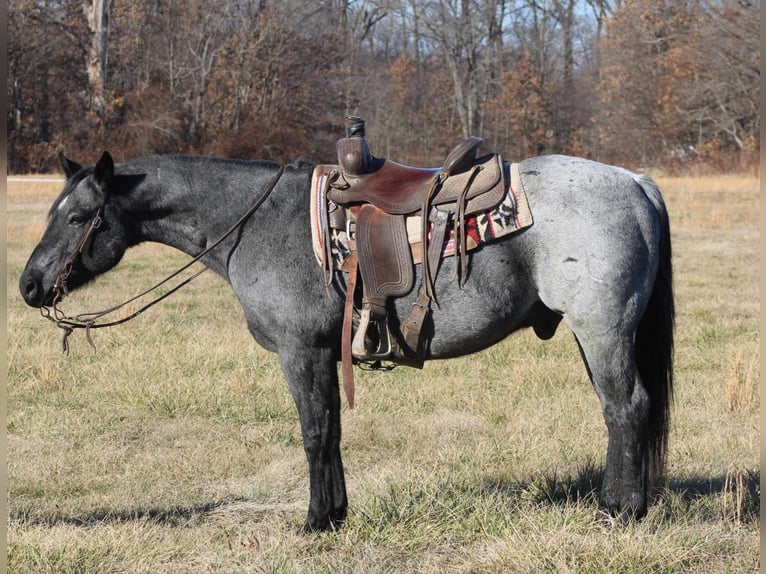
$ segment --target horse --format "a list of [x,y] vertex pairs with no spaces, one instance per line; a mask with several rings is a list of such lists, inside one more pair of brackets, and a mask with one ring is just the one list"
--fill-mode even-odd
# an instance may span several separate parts
[[[562,320],[573,334],[600,404],[608,432],[607,453],[596,513],[621,524],[647,515],[649,482],[664,472],[672,400],[674,308],[669,218],[658,186],[647,176],[587,159],[547,154],[522,160],[518,165],[535,224],[470,252],[468,277],[461,285],[451,279],[455,258],[444,259],[434,287],[439,303],[429,318],[427,360],[446,359],[484,350],[517,330],[530,327],[543,341],[553,336]],[[161,242],[196,257],[230,284],[243,310],[250,333],[261,347],[278,354],[282,371],[297,408],[309,475],[309,503],[303,531],[335,530],[346,521],[348,504],[341,453],[341,404],[338,370],[346,278],[337,271],[330,289],[312,251],[309,198],[313,163],[304,157],[283,165],[270,161],[174,155],[148,156],[117,164],[106,151],[95,165],[85,167],[61,154],[59,160],[67,178],[64,187],[50,209],[46,228],[20,276],[20,291],[28,306],[46,309],[55,302],[62,266],[67,266],[66,287],[71,291],[115,267],[127,249],[144,241]],[[415,298],[415,292],[389,302],[391,316],[405,318]],[[241,217],[236,233],[224,234]],[[258,209],[244,212],[258,197]],[[225,239],[206,252],[223,235]]]

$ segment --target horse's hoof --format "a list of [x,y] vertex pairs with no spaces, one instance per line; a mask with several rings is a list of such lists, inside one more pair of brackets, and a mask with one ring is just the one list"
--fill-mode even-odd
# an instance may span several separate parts
[[307,519],[304,523],[302,528],[300,532],[303,534],[310,534],[324,532],[329,530],[329,520],[321,521]]
[[329,516],[319,517],[315,517],[309,516],[304,523],[302,529],[302,533],[306,534],[331,531],[332,532],[339,530],[345,522],[346,516],[346,510],[333,512]]

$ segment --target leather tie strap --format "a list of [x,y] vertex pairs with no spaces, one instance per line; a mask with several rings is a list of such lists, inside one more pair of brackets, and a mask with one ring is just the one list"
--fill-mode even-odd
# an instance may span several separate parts
[[[429,241],[428,237],[429,225],[428,215],[431,208],[431,202],[437,191],[448,177],[446,171],[440,171],[434,178],[424,199],[421,209],[422,221],[422,260],[421,264],[422,272],[422,283],[430,300],[434,301],[438,305],[433,289],[433,280],[431,272],[432,264],[429,260]],[[441,253],[441,243],[439,246],[439,253]]]
[[460,264],[456,264],[453,279],[458,277],[458,285],[462,288],[466,278],[467,270],[466,241],[466,217],[465,213],[467,204],[467,195],[474,180],[477,175],[482,168],[482,165],[474,165],[463,190],[458,198],[457,203],[455,217],[455,224],[457,231],[456,236],[458,245],[455,254]]

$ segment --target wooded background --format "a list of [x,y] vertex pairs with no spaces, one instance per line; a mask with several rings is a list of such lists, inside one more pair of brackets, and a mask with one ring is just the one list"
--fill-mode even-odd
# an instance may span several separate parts
[[455,142],[468,134],[480,136],[509,160],[558,151],[638,168],[653,166],[699,171],[757,169],[760,132],[760,1],[732,0],[8,0],[8,163],[11,173],[55,170],[57,150],[89,163],[107,148],[119,161],[149,153],[203,153],[228,157],[288,160],[304,154],[318,161],[332,161],[346,112],[366,118],[372,153],[419,165],[436,165]]

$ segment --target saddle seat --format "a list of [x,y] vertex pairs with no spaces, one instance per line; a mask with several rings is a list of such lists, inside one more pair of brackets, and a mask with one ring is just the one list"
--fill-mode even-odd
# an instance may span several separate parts
[[[426,203],[436,206],[456,202],[463,193],[466,200],[471,200],[491,190],[496,190],[495,194],[486,198],[482,205],[473,202],[469,209],[480,210],[490,203],[494,205],[501,201],[503,189],[497,185],[501,181],[502,163],[497,161],[497,154],[492,154],[476,159],[476,153],[483,140],[477,137],[471,137],[462,141],[450,152],[441,168],[424,168],[408,166],[388,159],[371,157],[368,152],[365,140],[358,138],[344,138],[338,142],[339,167],[347,185],[334,188],[330,198],[339,205],[370,204],[391,215],[403,215],[421,211]],[[368,156],[360,162],[357,158],[366,152]],[[438,190],[433,189],[438,183]]]
[[335,200],[350,203],[369,203],[390,214],[404,214],[416,211],[422,207],[423,198],[435,176],[439,173],[439,168],[421,168],[404,165],[387,159],[382,159],[378,169],[362,176],[346,190],[333,194]]

